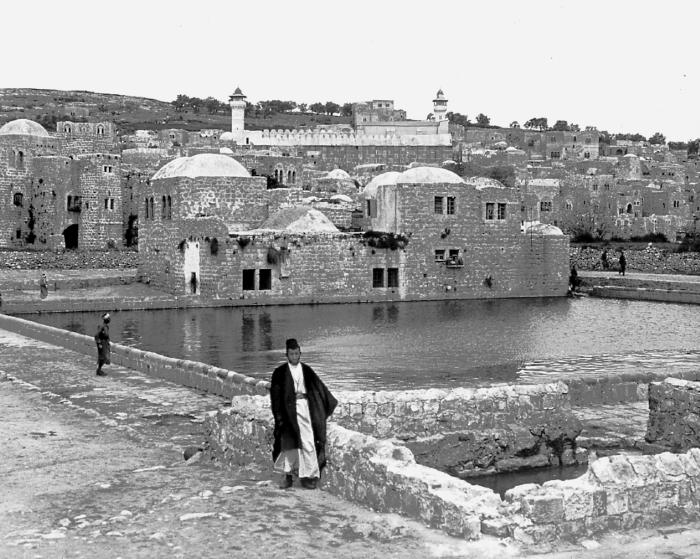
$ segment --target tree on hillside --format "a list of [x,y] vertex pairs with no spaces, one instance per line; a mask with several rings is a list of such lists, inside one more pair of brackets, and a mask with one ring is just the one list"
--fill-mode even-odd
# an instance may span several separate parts
[[649,143],[651,144],[658,145],[663,145],[666,143],[666,139],[664,135],[659,132],[654,133],[649,139]]
[[536,117],[528,120],[524,125],[527,128],[532,129],[536,128],[542,131],[546,130],[548,126],[548,122],[547,118],[543,117]]
[[476,117],[476,123],[480,126],[485,127],[489,125],[490,123],[490,118],[484,114],[483,113],[479,113]]
[[557,120],[553,126],[552,125],[552,130],[555,131],[568,131],[569,129],[568,122],[565,120]]
[[213,97],[210,96],[203,100],[203,105],[209,114],[214,114],[218,112],[221,108],[222,103]]
[[686,152],[689,148],[689,143],[687,142],[680,142],[668,141],[668,146],[670,150],[675,150],[679,151],[682,150],[686,150]]
[[623,140],[637,142],[642,142],[647,141],[646,137],[638,133],[617,133],[614,135],[614,139],[619,140]]
[[308,108],[308,107],[307,103],[299,103],[297,106],[300,112],[304,113],[307,112]]
[[178,94],[175,100],[171,102],[177,112],[181,112],[187,109],[189,105],[190,99],[189,97],[183,94]]
[[192,110],[193,112],[198,113],[203,105],[204,101],[200,98],[195,97],[191,97],[189,100],[189,106]]
[[509,126],[511,128],[520,128],[520,125],[518,121],[512,121]]
[[578,124],[573,123],[569,125],[569,130],[573,132],[580,132],[580,128]]
[[321,114],[325,112],[325,104],[319,102],[315,102],[317,103],[314,103],[309,106],[309,110],[314,113]]
[[688,155],[698,155],[700,151],[700,139],[694,139],[696,140],[689,141],[688,144],[687,151]]
[[467,127],[470,123],[468,116],[457,112],[447,112],[446,117],[450,123],[451,123]]
[[349,102],[345,102],[341,107],[340,110],[341,116],[348,117],[352,116],[353,114],[353,104]]
[[333,115],[340,112],[341,106],[337,103],[331,101],[327,101],[325,104],[325,112],[330,115]]

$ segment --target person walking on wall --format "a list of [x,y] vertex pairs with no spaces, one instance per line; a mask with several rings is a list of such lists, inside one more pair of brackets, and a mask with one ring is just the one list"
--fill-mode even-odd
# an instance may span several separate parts
[[41,299],[45,299],[48,295],[48,285],[47,278],[45,273],[42,273],[39,282],[40,291],[40,295]]
[[338,402],[311,367],[300,361],[301,350],[296,338],[286,339],[286,351],[287,363],[276,368],[272,375],[270,391],[271,405],[274,421],[274,440],[272,457],[274,462],[274,470],[284,475],[280,488],[286,489],[292,487],[295,475],[299,477],[301,486],[307,489],[315,489],[326,462],[325,448],[326,442],[326,420],[334,411]]
[[626,258],[624,253],[621,249],[620,251],[619,264],[619,274],[620,274],[624,276],[625,275],[626,265]]
[[109,324],[111,319],[109,313],[104,313],[102,316],[102,323],[98,328],[97,332],[94,337],[97,345],[98,358],[98,364],[96,372],[96,376],[106,376],[107,373],[102,370],[103,365],[109,365],[111,362],[111,352],[109,330]]

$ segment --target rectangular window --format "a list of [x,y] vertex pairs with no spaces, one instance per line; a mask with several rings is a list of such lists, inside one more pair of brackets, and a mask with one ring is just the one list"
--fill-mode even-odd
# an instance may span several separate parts
[[447,198],[446,213],[450,215],[451,215],[455,214],[456,200],[456,198],[452,196],[448,196]]
[[497,219],[500,220],[505,220],[506,218],[506,204],[504,203],[498,203],[497,208]]
[[493,220],[494,216],[495,204],[490,202],[486,204],[485,219],[488,220]]
[[150,216],[149,215],[149,201],[147,197],[145,200],[145,217],[147,220]]
[[373,272],[372,276],[373,280],[373,288],[380,288],[384,287],[384,268],[373,268]]
[[443,197],[439,197],[437,195],[434,199],[434,213],[437,214],[442,214],[444,213],[443,208]]
[[376,200],[371,199],[367,199],[367,217],[376,217],[377,215],[377,205]]
[[391,288],[395,288],[399,287],[399,268],[388,268],[387,273],[387,287]]
[[271,290],[272,284],[272,280],[271,269],[259,269],[259,290]]
[[111,165],[104,165],[103,168],[103,172],[106,174],[111,174],[113,173],[113,169]]
[[445,250],[443,249],[436,249],[434,252],[434,257],[436,262],[441,262],[445,260]]
[[541,201],[540,207],[540,211],[543,212],[548,212],[552,211],[552,202],[550,201]]
[[255,269],[244,269],[242,272],[242,287],[244,291],[249,290],[255,290]]
[[106,198],[104,200],[104,209],[107,210],[108,208],[109,200],[110,199]]
[[110,202],[109,206],[110,205],[109,209],[112,210],[114,210],[114,199],[112,198],[110,198]]

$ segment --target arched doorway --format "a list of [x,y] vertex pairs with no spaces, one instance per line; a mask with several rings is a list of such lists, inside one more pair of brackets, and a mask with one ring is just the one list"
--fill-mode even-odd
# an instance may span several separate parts
[[78,249],[78,242],[79,224],[72,224],[66,228],[63,232],[64,240],[66,249]]

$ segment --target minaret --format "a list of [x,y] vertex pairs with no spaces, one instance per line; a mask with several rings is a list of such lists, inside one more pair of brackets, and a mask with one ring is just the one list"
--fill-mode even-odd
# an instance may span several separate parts
[[246,97],[241,90],[238,86],[230,97],[231,117],[232,126],[231,131],[233,135],[233,139],[238,145],[244,143],[245,131],[245,126],[244,119],[246,104]]
[[447,109],[447,103],[448,101],[441,89],[439,89],[433,102],[433,114],[436,121],[442,121],[447,119],[446,115]]

